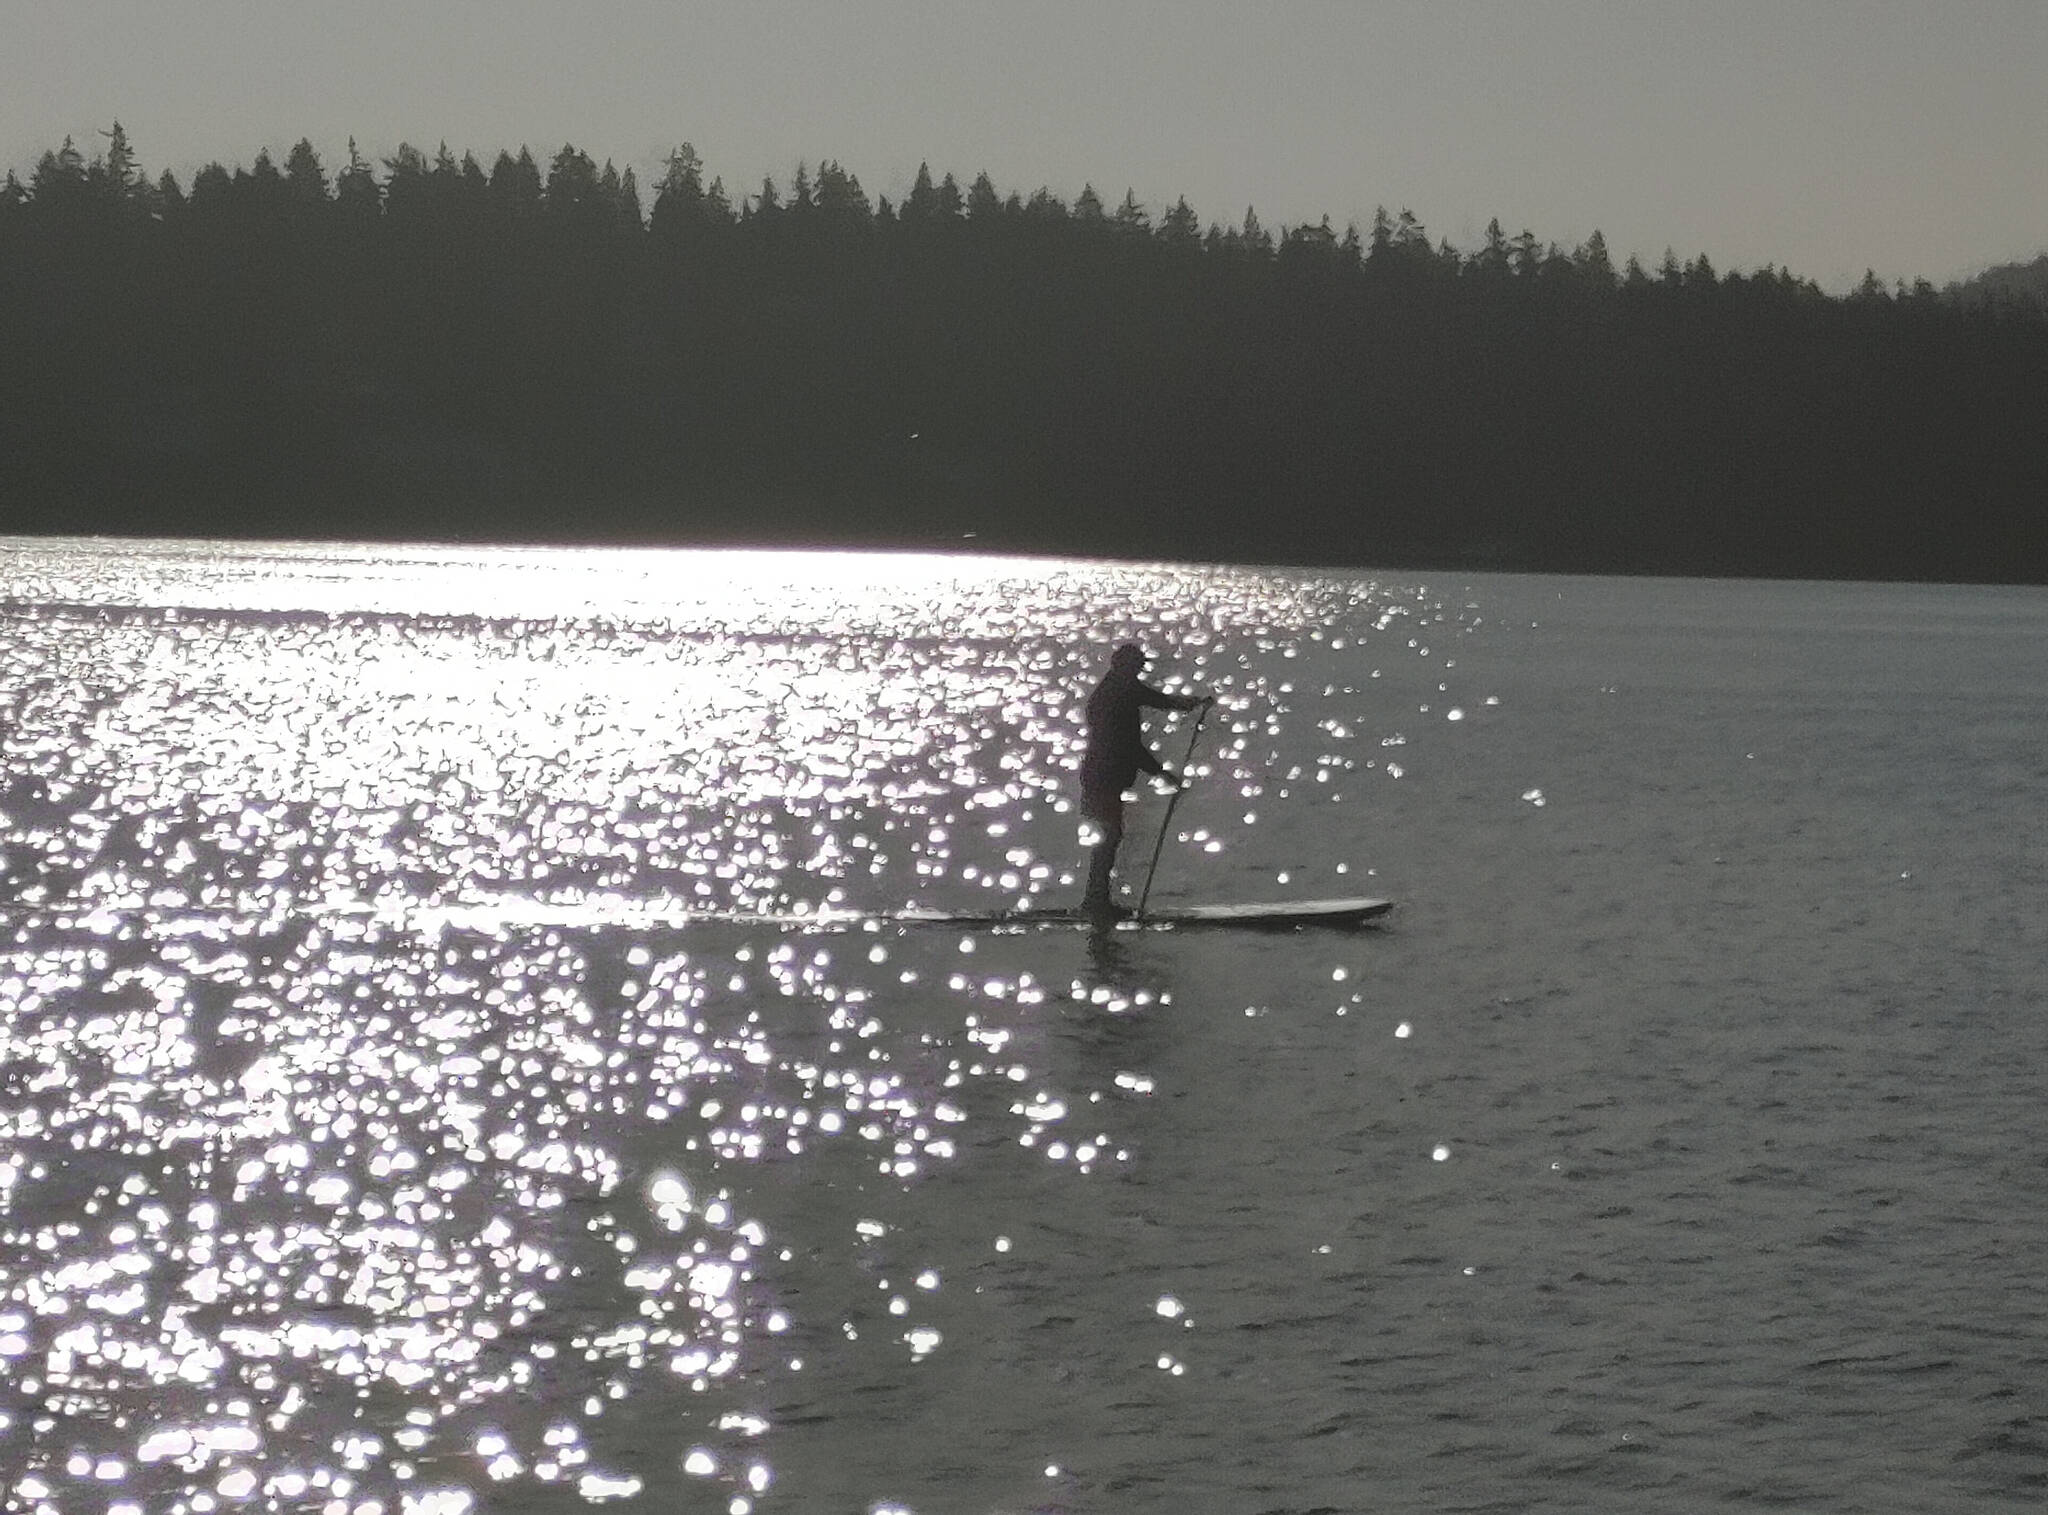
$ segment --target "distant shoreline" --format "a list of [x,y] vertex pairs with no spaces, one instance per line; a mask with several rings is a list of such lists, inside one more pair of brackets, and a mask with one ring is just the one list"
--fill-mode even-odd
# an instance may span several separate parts
[[693,540],[554,538],[287,536],[156,535],[80,530],[0,532],[0,552],[15,544],[54,544],[70,541],[107,546],[130,544],[142,549],[175,546],[294,550],[323,548],[460,553],[474,551],[552,553],[661,552],[801,555],[855,553],[883,556],[1013,559],[1021,563],[1101,562],[1166,569],[1228,569],[1233,571],[1433,578],[1498,575],[1787,583],[1925,584],[1933,587],[2048,588],[2048,581],[2016,578],[1946,579],[1902,575],[1861,577],[1838,574],[1783,572],[1703,572],[1680,567],[1586,569],[1447,558],[1422,562],[1203,558],[1165,552],[1091,552],[1051,545],[1027,546],[970,539],[950,540],[707,537]]
[[636,186],[566,146],[543,173],[528,153],[483,165],[404,150],[379,174],[357,156],[332,180],[304,142],[285,163],[149,184],[122,138],[89,164],[72,148],[0,196],[0,532],[348,540],[951,548],[1176,562],[1454,565],[1462,571],[2048,584],[2048,314],[2041,305],[1866,282],[1840,299],[1783,270],[1719,271],[1705,257],[1615,268],[1597,231],[1570,250],[1492,225],[1478,248],[1454,249],[1405,211],[1361,227],[1201,225],[1191,209],[1010,193],[923,174],[901,207],[871,200],[835,162],[735,201],[682,148],[644,216]]

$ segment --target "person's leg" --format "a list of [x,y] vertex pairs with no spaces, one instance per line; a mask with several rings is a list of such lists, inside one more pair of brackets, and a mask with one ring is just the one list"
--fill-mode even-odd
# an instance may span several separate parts
[[1091,852],[1088,884],[1083,903],[1084,912],[1103,913],[1113,908],[1113,875],[1115,862],[1123,836],[1122,795],[1112,794],[1107,796],[1093,795],[1087,797],[1083,809],[1100,834]]
[[1112,906],[1113,872],[1117,843],[1103,839],[1092,848],[1088,883],[1082,909],[1091,913],[1101,913]]

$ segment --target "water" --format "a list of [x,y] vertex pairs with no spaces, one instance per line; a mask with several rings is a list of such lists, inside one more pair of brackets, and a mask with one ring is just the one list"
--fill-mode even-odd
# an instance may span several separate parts
[[[960,559],[232,548],[12,541],[0,583],[5,909],[0,948],[0,1467],[9,1508],[73,1511],[304,1510],[1164,1511],[2038,1508],[2048,1481],[2042,1006],[2047,595],[2040,591],[1275,573]],[[995,935],[678,922],[687,910],[1009,904],[1076,892],[1076,711],[1111,641],[1150,644],[1157,674],[1223,695],[1158,869],[1160,899],[1392,894],[1394,922],[1366,933]]]

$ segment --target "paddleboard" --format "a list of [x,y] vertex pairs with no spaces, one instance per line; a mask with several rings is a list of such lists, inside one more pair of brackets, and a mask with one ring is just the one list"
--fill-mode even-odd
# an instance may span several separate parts
[[[1123,927],[1227,927],[1280,930],[1314,926],[1345,927],[1362,925],[1384,917],[1392,908],[1392,900],[1363,897],[1225,904],[1160,906],[1148,909],[1142,917],[1132,917],[1112,923]],[[1077,910],[1046,909],[986,913],[907,910],[881,917],[886,923],[988,929],[1053,927],[1100,927],[1107,923]]]

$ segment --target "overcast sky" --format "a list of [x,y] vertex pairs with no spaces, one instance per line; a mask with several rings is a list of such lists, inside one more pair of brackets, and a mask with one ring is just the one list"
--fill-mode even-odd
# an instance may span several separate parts
[[373,157],[404,141],[490,156],[525,143],[544,159],[566,141],[652,180],[669,148],[687,139],[735,192],[787,181],[796,162],[835,158],[873,193],[900,199],[922,159],[967,181],[984,169],[1004,192],[1048,186],[1069,201],[1088,182],[1112,203],[1129,187],[1155,212],[1184,194],[1204,221],[1239,221],[1250,204],[1269,228],[1322,217],[1368,223],[1375,205],[1412,208],[1433,233],[1468,248],[1492,218],[1568,246],[1599,227],[1618,256],[1706,253],[1720,269],[1778,263],[1839,289],[1863,273],[1946,280],[2048,250],[2048,0],[1155,0],[904,0],[581,0],[569,5],[527,0],[0,0],[0,163],[24,170],[68,133],[90,152],[118,116],[151,173],[282,154],[303,135],[335,166],[352,134]]

